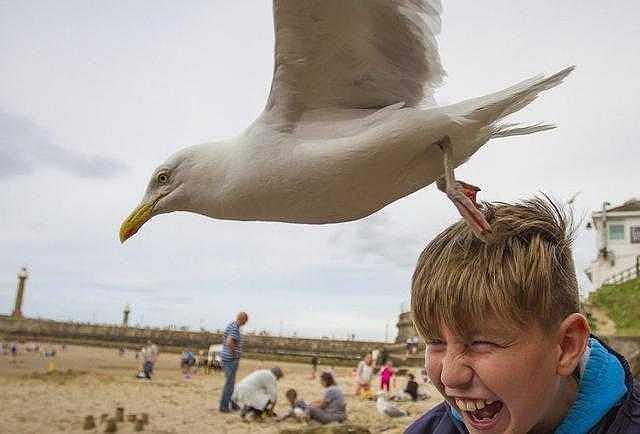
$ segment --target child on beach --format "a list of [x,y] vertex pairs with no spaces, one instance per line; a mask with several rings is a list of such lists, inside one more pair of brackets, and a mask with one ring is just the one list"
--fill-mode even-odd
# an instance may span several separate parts
[[[389,393],[390,382],[395,372],[393,368],[393,364],[390,360],[385,363],[384,367],[380,373],[380,389],[384,391],[385,390]],[[394,384],[395,386],[395,379]]]
[[355,374],[355,389],[354,393],[356,396],[360,396],[364,399],[368,399],[373,397],[373,394],[371,390],[371,381],[373,374],[373,360],[371,354],[366,354],[358,364]]
[[406,434],[438,433],[443,434],[480,433],[640,433],[640,385],[632,378],[627,361],[590,332],[587,320],[580,312],[578,290],[571,249],[571,225],[563,211],[547,199],[536,198],[517,204],[488,204],[483,212],[492,229],[483,242],[461,221],[448,228],[429,243],[420,256],[413,277],[411,307],[416,327],[427,344],[425,362],[429,377],[446,401],[433,408],[407,428]]
[[300,421],[303,420],[307,406],[306,402],[300,399],[298,399],[298,395],[295,389],[288,389],[285,394],[286,398],[290,405],[290,407],[284,415],[278,417],[277,421],[282,421],[290,417],[293,417]]
[[415,376],[410,373],[407,376],[407,382],[405,387],[403,391],[395,395],[393,399],[397,401],[417,401],[419,398],[424,399],[428,397],[428,394],[419,394],[419,385],[415,380]]
[[315,355],[313,355],[311,359],[311,364],[312,368],[311,375],[311,379],[314,380],[316,379],[317,371],[319,360],[317,356]]

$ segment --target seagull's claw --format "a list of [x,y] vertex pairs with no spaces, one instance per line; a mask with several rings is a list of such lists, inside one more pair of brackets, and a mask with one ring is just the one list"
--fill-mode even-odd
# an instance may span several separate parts
[[480,210],[476,200],[476,196],[480,188],[462,181],[455,180],[450,186],[444,186],[440,183],[437,185],[444,188],[443,190],[456,207],[469,226],[478,237],[482,239],[487,233],[491,232],[491,227]]
[[437,181],[437,187],[442,191],[446,193],[449,198],[454,204],[473,232],[482,240],[486,240],[485,236],[491,231],[491,227],[480,210],[476,200],[476,196],[480,188],[470,184],[455,179],[453,165],[453,150],[450,138],[445,136],[435,145],[439,146],[443,153],[444,176]]

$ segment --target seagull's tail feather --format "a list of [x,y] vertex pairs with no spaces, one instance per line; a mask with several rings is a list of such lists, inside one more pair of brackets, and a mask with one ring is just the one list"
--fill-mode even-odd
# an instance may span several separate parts
[[488,127],[488,136],[492,138],[504,137],[520,135],[526,135],[538,132],[554,129],[557,126],[549,124],[537,124],[517,127],[518,124],[493,124]]
[[515,123],[506,123],[501,120],[511,114],[523,108],[535,100],[540,93],[558,85],[576,68],[572,66],[548,77],[540,76],[532,78],[498,92],[440,108],[442,112],[449,116],[450,124],[459,126],[457,138],[455,132],[451,133],[451,127],[447,132],[456,148],[456,153],[460,162],[464,162],[482,146],[490,140],[496,138],[530,134],[553,129],[555,125],[545,124],[524,125]]
[[576,67],[572,66],[548,77],[540,76],[530,79],[498,92],[468,101],[464,101],[465,117],[472,120],[488,126],[489,138],[528,134],[555,128],[551,125],[541,124],[514,128],[515,124],[505,125],[496,125],[495,122],[523,108],[535,100],[541,92],[552,88],[560,84]]

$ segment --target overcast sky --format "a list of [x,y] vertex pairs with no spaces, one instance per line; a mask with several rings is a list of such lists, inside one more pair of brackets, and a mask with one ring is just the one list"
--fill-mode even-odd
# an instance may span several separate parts
[[[135,238],[120,246],[117,234],[121,221],[139,201],[152,170],[179,147],[238,134],[261,112],[271,83],[273,39],[270,1],[0,1],[0,304],[0,312],[11,312],[18,268],[26,264],[31,272],[23,310],[27,316],[118,323],[124,303],[132,304],[132,323],[220,328],[241,308],[251,313],[247,329],[289,334],[384,339],[386,324],[392,340],[401,303],[408,301],[410,278],[417,257],[426,242],[458,218],[454,207],[431,185],[364,220],[339,225],[313,226],[267,223],[216,221],[192,214],[176,213],[153,218]],[[441,105],[492,92],[539,73],[552,73],[574,63],[578,67],[568,80],[514,116],[513,120],[554,122],[560,127],[550,132],[490,142],[456,172],[460,178],[482,186],[481,200],[515,201],[542,191],[564,201],[577,191],[576,214],[588,215],[606,200],[615,204],[640,194],[639,81],[640,2],[485,0],[445,0],[440,51],[449,78],[436,96]],[[581,229],[575,244],[575,257],[583,292],[589,288],[583,270],[595,256],[594,235]]]

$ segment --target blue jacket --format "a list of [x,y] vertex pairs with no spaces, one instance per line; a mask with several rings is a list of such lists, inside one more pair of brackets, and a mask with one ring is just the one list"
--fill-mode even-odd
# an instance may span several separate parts
[[[595,338],[608,352],[616,357],[624,370],[626,392],[620,401],[609,410],[594,427],[589,430],[589,434],[640,434],[640,383],[632,377],[628,363],[623,357],[600,340]],[[404,434],[469,434],[465,425],[454,416],[451,408],[447,403],[443,402],[412,423],[406,430]]]

